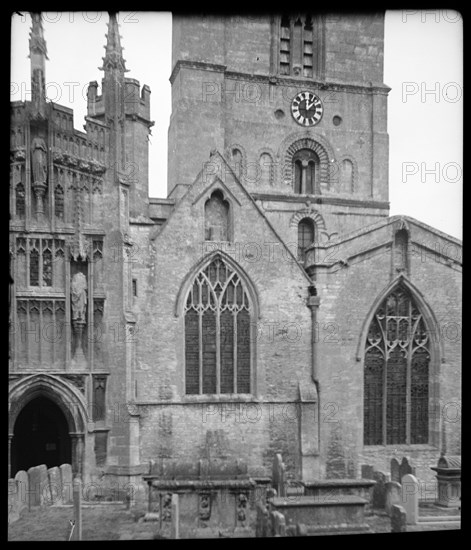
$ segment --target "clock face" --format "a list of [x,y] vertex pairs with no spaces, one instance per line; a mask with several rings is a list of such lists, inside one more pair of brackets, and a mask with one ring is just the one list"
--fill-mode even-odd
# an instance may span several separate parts
[[300,125],[307,126],[313,126],[321,120],[323,112],[323,108],[322,103],[318,96],[308,91],[303,91],[296,95],[292,102],[291,111],[294,118]]

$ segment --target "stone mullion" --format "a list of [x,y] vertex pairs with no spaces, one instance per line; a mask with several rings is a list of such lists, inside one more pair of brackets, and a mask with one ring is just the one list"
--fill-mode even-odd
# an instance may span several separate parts
[[387,375],[388,353],[388,349],[386,337],[387,331],[387,316],[385,316],[386,324],[386,330],[383,334],[384,350],[383,380],[383,385],[382,408],[382,417],[383,415],[382,424],[382,433],[383,445],[387,445]]
[[[16,186],[17,186],[19,182],[15,184],[14,171],[12,170],[10,177],[10,211],[12,215],[10,216],[13,218],[17,218],[16,205]],[[21,182],[21,177],[20,180]]]
[[55,357],[56,353],[55,344],[57,331],[56,330],[55,308],[56,304],[56,300],[52,300],[52,324],[53,328],[52,347],[52,363],[53,367],[55,364]]
[[307,191],[306,192],[307,176],[307,168],[308,167],[304,166],[304,162],[302,162],[301,175],[301,187],[300,192],[301,194],[305,194]]
[[216,342],[216,393],[220,394],[221,365],[220,334],[220,305],[216,295],[216,309],[215,313],[216,321],[216,332],[215,336]]
[[[43,313],[42,308],[43,310],[43,302],[39,300],[38,304],[39,320],[39,328],[38,326],[39,332],[38,352],[39,360],[39,368],[43,367],[42,366],[42,340],[41,335],[43,324],[42,319],[43,319],[42,315]],[[36,331],[35,334],[37,334]]]
[[[233,314],[233,392],[237,394],[237,317],[238,311],[234,309]],[[237,288],[234,288],[235,293]]]
[[39,241],[38,250],[39,255],[38,258],[38,286],[41,288],[43,285],[43,252],[42,248],[43,246],[43,242],[41,238],[38,238],[37,241]]
[[26,272],[26,281],[25,279],[26,286],[28,289],[31,285],[30,284],[30,239],[26,237],[25,242],[25,256],[26,256],[25,260],[26,268],[25,266]]
[[26,155],[25,164],[25,181],[24,185],[25,189],[25,231],[29,230],[31,225],[31,211],[32,205],[31,194],[31,161],[30,154],[31,156],[30,139],[30,127],[28,123],[25,128],[25,151]]
[[90,178],[90,182],[89,203],[89,224],[93,224],[94,217],[93,200],[93,191],[95,182],[95,178],[91,177]]
[[93,372],[94,352],[94,340],[96,332],[94,325],[94,307],[93,284],[93,280],[94,264],[95,260],[93,256],[93,241],[91,241],[91,261],[88,262],[88,309],[87,313],[88,321],[88,358],[90,369]]
[[14,234],[14,242],[12,245],[14,252],[11,260],[12,264],[10,268],[13,279],[10,290],[10,318],[11,326],[15,328],[11,331],[9,336],[11,340],[10,348],[11,358],[11,364],[14,369],[15,365],[15,361],[17,356],[17,329],[22,330],[18,325],[17,318],[17,307],[16,288],[17,274],[18,270],[16,256],[17,258],[16,241],[17,237]]
[[406,385],[406,444],[410,445],[411,439],[411,364],[413,344],[413,338],[411,322],[411,312],[412,304],[409,300],[409,312],[408,327],[409,341],[407,357]]
[[31,355],[30,350],[30,300],[26,300],[26,318],[25,337],[26,335],[25,342],[26,360],[26,364],[29,365],[29,360]]
[[[202,334],[202,320],[203,312],[201,306],[198,310],[198,324],[199,328],[198,332],[199,360],[199,394],[201,395],[203,392],[203,349],[202,345],[203,341]],[[199,289],[200,291],[200,297],[201,295],[201,285]]]
[[67,371],[70,367],[71,353],[71,326],[70,303],[70,258],[68,259],[64,255],[65,269],[65,326],[66,330],[65,347],[65,368]]

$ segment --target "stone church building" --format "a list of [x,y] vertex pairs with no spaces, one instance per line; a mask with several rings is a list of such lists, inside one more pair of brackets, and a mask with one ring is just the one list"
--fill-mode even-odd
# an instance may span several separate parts
[[149,87],[127,76],[116,15],[110,15],[100,84],[90,81],[84,130],[76,130],[71,109],[45,99],[47,47],[40,15],[33,13],[30,40],[32,100],[11,103],[10,228],[10,269],[11,275],[9,371],[9,475],[38,464],[53,466],[68,462],[86,480],[138,481],[152,462],[168,468],[201,460],[246,464],[250,476],[269,476],[274,453],[281,452],[292,479],[357,478],[364,463],[387,471],[391,457],[410,456],[420,480],[434,479],[431,469],[445,445],[449,454],[460,454],[461,378],[461,241],[408,216],[389,216],[387,105],[389,88],[383,81],[384,15],[174,16],[172,40],[172,111],[169,124],[167,197],[148,197],[148,138],[152,126]]

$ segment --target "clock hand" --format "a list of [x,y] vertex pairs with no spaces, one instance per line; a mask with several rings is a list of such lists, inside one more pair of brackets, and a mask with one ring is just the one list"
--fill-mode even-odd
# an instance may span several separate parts
[[309,103],[307,99],[306,100],[306,110],[309,111],[313,105],[314,103],[315,102]]

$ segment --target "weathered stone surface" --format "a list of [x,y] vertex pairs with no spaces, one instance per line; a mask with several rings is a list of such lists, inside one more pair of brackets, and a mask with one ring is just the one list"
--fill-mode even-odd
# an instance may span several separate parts
[[21,512],[22,509],[28,507],[29,497],[29,478],[27,472],[23,470],[19,470],[15,476],[15,480],[17,481],[18,487],[19,511]]
[[410,463],[410,461],[408,457],[403,457],[399,468],[399,475],[400,479],[399,481],[401,484],[402,480],[402,479],[405,475],[410,474],[415,476],[415,469]]
[[392,507],[396,504],[400,504],[401,500],[401,484],[394,481],[390,481],[385,484],[385,510],[387,514],[391,517],[392,511]]
[[260,503],[256,503],[256,530],[255,537],[267,537],[268,535],[269,520],[267,507]]
[[[24,208],[15,209],[16,193],[11,191],[11,234],[16,297],[11,301],[27,311],[46,288],[29,286],[29,253],[37,245],[41,258],[46,240],[61,241],[74,225],[81,207],[93,264],[93,296],[89,296],[89,308],[97,306],[95,333],[104,335],[88,345],[97,371],[111,372],[105,388],[98,390],[91,379],[89,402],[100,395],[103,403],[121,408],[131,395],[139,396],[139,417],[108,410],[101,421],[111,430],[85,436],[85,473],[96,467],[125,477],[140,462],[167,460],[190,463],[189,471],[172,469],[177,476],[190,475],[202,457],[245,458],[250,473],[270,475],[272,453],[281,452],[289,474],[319,467],[312,478],[357,476],[361,461],[381,470],[388,469],[393,448],[384,441],[370,446],[364,442],[364,386],[365,320],[374,316],[371,307],[401,272],[429,310],[428,320],[441,319],[431,330],[461,326],[461,243],[411,218],[387,217],[389,207],[388,176],[387,87],[383,87],[384,15],[351,15],[340,16],[322,25],[322,74],[312,77],[327,83],[319,92],[326,114],[316,128],[299,126],[290,114],[294,77],[279,75],[272,53],[278,50],[279,31],[268,16],[248,18],[175,17],[173,37],[172,113],[169,131],[168,198],[148,198],[149,90],[129,81],[135,101],[117,100],[114,79],[108,79],[97,97],[95,85],[90,87],[86,135],[74,129],[72,112],[57,104],[48,105],[52,126],[30,125],[24,101],[12,106],[13,186],[19,182],[27,189]],[[219,249],[250,290],[251,323],[258,331],[250,358],[250,392],[237,403],[226,402],[227,392],[206,402],[198,395],[185,395],[185,299],[198,267]],[[46,333],[50,308],[23,333],[13,330],[14,370],[42,374],[65,368],[66,337],[53,342],[28,336]],[[446,379],[430,364],[430,406],[453,402],[461,393],[461,341],[430,337],[432,357],[447,373]],[[47,152],[50,172],[44,221],[35,219],[36,199],[24,178],[31,154],[31,140],[41,131],[53,150]],[[317,195],[301,196],[294,192],[292,153],[303,147],[322,157],[314,172],[320,183]],[[206,241],[205,203],[216,188],[228,203],[231,235],[229,241]],[[299,231],[303,218],[313,221],[316,242],[304,267],[295,259]],[[66,295],[64,274],[70,257],[64,245],[54,256],[53,299],[63,303]],[[428,467],[435,462],[435,449],[423,447],[410,453],[420,480],[434,479]],[[304,403],[298,409],[299,387],[311,386],[317,365],[322,408]],[[304,269],[314,264],[332,267],[314,268],[319,301],[317,326],[306,303],[311,284]],[[393,242],[396,229],[405,225],[408,236],[408,266],[398,267]],[[449,452],[459,453],[461,430],[460,422],[447,422]],[[63,219],[54,204],[56,179],[65,191]],[[126,177],[110,164],[123,156],[117,145],[126,151]],[[434,418],[430,414],[428,440],[433,444],[441,411]],[[108,127],[102,123],[126,112],[122,126]],[[138,346],[123,337],[132,324],[138,334]],[[126,378],[130,356],[135,352],[136,376]],[[132,309],[135,317],[123,327],[123,312]],[[89,177],[102,164],[108,164],[93,182]],[[271,158],[258,177],[250,173]],[[222,337],[224,353],[230,353],[230,342]],[[186,349],[196,351],[195,333]],[[341,115],[340,125],[334,125],[333,116]],[[94,242],[104,236],[102,250]]]
[[400,466],[399,462],[395,457],[391,459],[390,466],[390,471],[391,481],[401,483]]
[[374,477],[376,484],[373,490],[373,508],[384,508],[385,504],[386,494],[386,483],[390,481],[390,475],[391,474],[379,471],[374,471]]
[[61,481],[62,487],[62,501],[64,504],[68,504],[72,503],[73,499],[73,481],[72,468],[70,464],[64,464],[60,466]]
[[180,524],[179,501],[179,495],[173,493],[171,503],[171,539],[180,539]]
[[61,472],[59,467],[53,467],[48,469],[48,474],[50,493],[50,504],[58,504],[62,503],[62,487]]
[[403,507],[399,505],[395,504],[391,506],[391,532],[406,532],[407,528],[407,514]]
[[277,492],[278,496],[286,496],[286,476],[285,478],[286,467],[283,462],[281,454],[277,453],[274,458],[273,462],[272,473],[272,483],[274,488]]
[[50,503],[51,498],[50,494],[48,474],[46,465],[42,464],[28,469],[29,485],[29,495],[30,499],[29,501],[31,506],[41,506]]
[[12,478],[8,480],[8,524],[18,520],[20,516],[20,497],[18,487],[18,481]]
[[361,464],[361,478],[364,479],[374,479],[374,467],[370,465],[363,464],[362,466]]
[[277,537],[286,536],[286,523],[284,515],[282,513],[275,511],[269,513],[272,517],[272,536]]
[[402,484],[401,505],[404,509],[406,513],[408,525],[415,525],[418,521],[418,511],[419,489],[419,483],[416,477],[410,474],[406,474],[402,479]]

